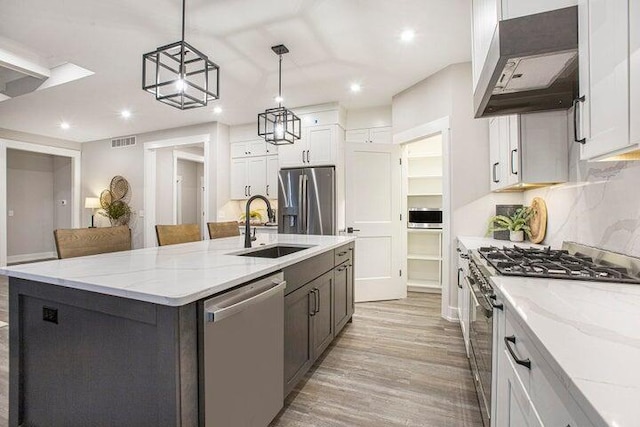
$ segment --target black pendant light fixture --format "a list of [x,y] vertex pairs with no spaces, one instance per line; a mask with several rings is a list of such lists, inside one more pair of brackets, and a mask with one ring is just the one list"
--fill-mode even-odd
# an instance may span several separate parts
[[290,51],[283,45],[278,45],[271,48],[279,57],[279,87],[278,96],[276,99],[278,103],[278,107],[265,110],[265,113],[258,113],[258,135],[264,138],[266,142],[276,145],[281,145],[292,144],[297,140],[301,138],[301,121],[292,111],[282,106],[282,56]]
[[208,102],[219,98],[219,67],[204,54],[185,42],[185,0],[182,1],[182,37],[180,41],[159,47],[155,51],[143,54],[143,90],[153,93],[157,100],[182,110],[207,106]]

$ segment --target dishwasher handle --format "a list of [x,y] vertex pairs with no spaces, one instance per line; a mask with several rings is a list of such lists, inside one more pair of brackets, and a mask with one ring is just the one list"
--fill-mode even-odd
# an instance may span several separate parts
[[229,317],[242,311],[253,305],[263,301],[283,290],[286,286],[286,281],[282,280],[283,281],[267,283],[265,286],[252,288],[247,290],[241,294],[231,295],[227,298],[222,298],[208,307],[205,302],[205,317],[207,322],[217,322]]

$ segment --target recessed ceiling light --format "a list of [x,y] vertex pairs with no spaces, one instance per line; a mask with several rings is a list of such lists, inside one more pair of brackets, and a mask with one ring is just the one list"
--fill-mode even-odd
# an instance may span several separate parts
[[275,102],[280,103],[282,103],[284,99],[283,98],[282,96],[277,96],[274,98]]
[[215,106],[217,107],[214,107],[213,111],[215,114],[219,114],[222,113],[222,108],[219,106]]
[[131,112],[128,110],[122,110],[121,113],[121,117],[125,119],[127,119],[131,117]]
[[356,93],[361,91],[361,85],[358,83],[352,83],[350,86],[350,91]]
[[400,37],[403,42],[408,42],[412,41],[415,37],[415,31],[411,29],[406,29],[401,33]]
[[60,126],[60,128],[64,130],[68,130],[70,128],[70,124],[67,122],[61,122],[59,126]]

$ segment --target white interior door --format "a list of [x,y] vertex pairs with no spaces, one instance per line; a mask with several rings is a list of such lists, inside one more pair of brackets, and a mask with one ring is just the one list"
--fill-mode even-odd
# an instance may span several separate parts
[[401,279],[401,222],[400,218],[401,184],[400,149],[398,145],[369,144],[355,144],[346,144],[346,223],[357,236],[356,247],[357,257],[355,265],[355,302],[406,298],[406,286]]

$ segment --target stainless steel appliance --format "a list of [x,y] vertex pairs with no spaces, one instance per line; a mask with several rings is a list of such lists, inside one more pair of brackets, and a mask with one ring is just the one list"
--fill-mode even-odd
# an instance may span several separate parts
[[263,427],[269,424],[283,406],[284,378],[284,290],[286,284],[282,272],[258,280],[203,302],[203,328],[202,337],[204,349],[200,358],[203,378],[200,394],[203,407],[200,424],[206,426],[234,426]]
[[500,21],[493,36],[487,56],[474,93],[475,118],[548,110],[569,109],[576,98],[578,93],[578,7],[574,6],[566,8]]
[[627,284],[640,284],[640,259],[572,242],[564,242],[561,250],[554,250],[549,247],[543,248],[528,248],[516,246],[499,248],[494,246],[480,248],[469,253],[469,271],[465,280],[472,293],[472,302],[470,306],[470,363],[474,378],[483,420],[485,426],[490,426],[492,374],[493,315],[496,310],[502,310],[503,306],[497,300],[489,277],[499,275],[593,281]]
[[310,168],[282,169],[279,173],[278,196],[278,233],[287,234],[335,235],[336,230],[335,219],[336,215],[335,208],[335,167],[314,167]]
[[409,208],[408,213],[408,228],[442,228],[442,223],[443,219],[442,210],[439,208]]

